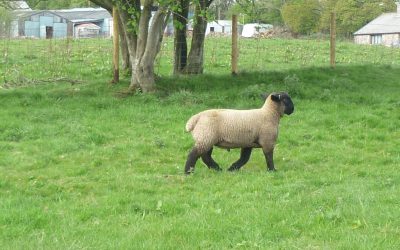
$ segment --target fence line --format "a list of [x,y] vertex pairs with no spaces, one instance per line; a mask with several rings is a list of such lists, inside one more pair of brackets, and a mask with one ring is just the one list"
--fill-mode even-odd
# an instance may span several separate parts
[[[100,75],[108,75],[110,80],[112,76],[112,39],[102,38],[76,39],[69,38],[61,39],[0,39],[2,57],[0,65],[0,85],[13,83],[20,84],[64,78],[75,80],[91,79]],[[272,70],[282,70],[309,67],[329,67],[330,63],[329,39],[309,40],[282,39],[276,38],[246,38],[240,37],[238,41],[239,54],[238,65],[238,72],[245,72]],[[400,65],[400,49],[378,46],[356,45],[349,42],[337,42],[336,65],[383,64]],[[231,37],[226,35],[215,35],[207,36],[205,41],[204,72],[211,74],[231,74]],[[155,62],[155,73],[162,76],[172,75],[174,40],[172,36],[165,36],[162,43],[160,52]],[[190,36],[187,43],[190,47]]]

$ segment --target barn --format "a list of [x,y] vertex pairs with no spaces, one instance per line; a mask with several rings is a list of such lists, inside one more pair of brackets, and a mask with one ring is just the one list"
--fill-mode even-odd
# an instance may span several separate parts
[[85,29],[85,27],[81,25],[86,24],[86,28],[89,29],[89,26],[94,27],[97,31],[95,32],[96,36],[102,36],[106,37],[111,36],[110,28],[112,25],[112,18],[107,10],[100,8],[74,8],[76,9],[58,10],[45,10],[41,11],[23,10],[16,10],[14,13],[15,19],[12,23],[11,31],[12,37],[48,38],[55,38],[76,37],[78,38],[80,33],[75,31],[76,28]]
[[400,47],[400,4],[397,2],[397,12],[393,13],[385,13],[381,15],[354,33],[354,42],[357,44],[364,44],[383,45],[393,47]]
[[20,37],[43,38],[47,38],[68,37],[68,20],[50,11],[24,11],[22,12],[17,12],[16,14],[17,20],[13,21],[12,26],[12,33],[14,37]]

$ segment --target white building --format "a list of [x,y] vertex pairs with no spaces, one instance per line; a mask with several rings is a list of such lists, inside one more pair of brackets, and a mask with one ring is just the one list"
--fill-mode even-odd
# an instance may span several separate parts
[[387,46],[400,47],[400,4],[397,2],[397,12],[391,13],[384,13],[354,33],[354,42],[357,44],[379,44]]
[[232,21],[230,20],[217,20],[207,23],[206,35],[216,33],[231,34],[232,32]]

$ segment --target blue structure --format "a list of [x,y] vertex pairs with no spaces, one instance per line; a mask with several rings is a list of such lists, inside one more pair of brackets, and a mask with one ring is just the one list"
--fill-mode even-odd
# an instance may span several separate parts
[[52,38],[75,37],[75,26],[89,23],[94,24],[100,27],[99,35],[104,36],[110,36],[110,27],[112,18],[107,10],[99,8],[75,8],[77,9],[61,10],[35,11],[27,10],[15,12],[17,20],[13,22],[12,34],[16,37]]

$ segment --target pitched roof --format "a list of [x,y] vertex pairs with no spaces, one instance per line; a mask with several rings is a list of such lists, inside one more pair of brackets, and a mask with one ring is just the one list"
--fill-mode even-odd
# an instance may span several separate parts
[[19,18],[30,17],[30,16],[39,14],[44,13],[48,13],[59,16],[53,12],[49,10],[17,10],[13,12],[15,18]]
[[88,21],[99,20],[107,18],[111,18],[110,13],[106,10],[102,8],[73,8],[75,9],[53,10],[20,10],[14,11],[16,18],[22,17],[26,17],[46,12],[47,13],[51,13],[55,15],[59,16],[73,22],[76,21]]
[[400,33],[400,13],[384,13],[354,33],[354,35],[358,35],[379,34],[387,34]]
[[56,14],[65,18],[71,21],[76,20],[89,19],[93,20],[98,19],[111,18],[111,16],[109,12],[105,9],[101,8],[73,8],[75,9],[58,10],[54,10],[50,11]]
[[92,23],[83,23],[85,24],[80,24],[74,27],[79,28],[84,28],[93,29],[100,30],[101,28],[99,26]]

